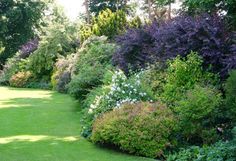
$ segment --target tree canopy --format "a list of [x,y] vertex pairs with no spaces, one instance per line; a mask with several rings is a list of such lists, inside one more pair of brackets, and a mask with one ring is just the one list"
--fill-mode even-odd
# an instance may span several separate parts
[[114,12],[117,10],[123,9],[126,8],[127,4],[127,1],[129,0],[89,0],[89,10],[90,12],[96,14],[94,15],[98,15],[100,11],[107,9],[107,8]]
[[29,39],[33,38],[35,34],[35,30],[40,27],[42,21],[40,21],[43,16],[44,12],[43,12],[46,7],[46,3],[41,0],[1,0],[0,3],[0,64],[3,64],[7,58],[11,57],[12,55],[16,53],[20,46],[27,42]]
[[184,2],[184,6],[186,11],[191,14],[197,14],[206,12],[209,13],[215,13],[222,14],[228,21],[230,23],[231,27],[236,28],[236,1],[234,0],[223,0],[225,1],[219,0],[185,0]]

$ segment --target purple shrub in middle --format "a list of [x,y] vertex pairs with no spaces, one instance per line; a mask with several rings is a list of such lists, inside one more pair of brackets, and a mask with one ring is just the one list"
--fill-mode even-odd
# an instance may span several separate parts
[[175,58],[177,55],[186,56],[192,51],[198,52],[203,57],[205,66],[207,67],[212,66],[212,70],[216,73],[220,73],[223,78],[228,74],[229,70],[236,67],[236,47],[235,34],[229,32],[224,28],[224,24],[220,18],[216,16],[203,15],[197,17],[181,16],[169,21],[159,24],[155,22],[148,26],[146,26],[141,29],[136,29],[128,30],[125,34],[118,37],[117,42],[120,46],[120,47],[113,56],[113,63],[119,67],[127,73],[130,70],[136,70],[142,68],[151,63],[160,62],[164,62],[169,59]]

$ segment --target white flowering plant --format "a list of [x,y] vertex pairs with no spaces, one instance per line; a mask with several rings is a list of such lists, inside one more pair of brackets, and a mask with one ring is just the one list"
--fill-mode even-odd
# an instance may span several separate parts
[[146,101],[153,102],[154,98],[152,92],[148,88],[148,87],[143,85],[140,78],[142,72],[135,74],[129,78],[120,70],[113,72],[111,80],[109,85],[105,85],[101,87],[103,89],[102,92],[95,96],[86,113],[86,117],[84,123],[88,125],[84,127],[84,131],[86,131],[86,135],[83,136],[88,136],[90,133],[92,131],[87,129],[91,129],[92,124],[90,122],[88,126],[89,119],[92,123],[95,118],[108,111],[110,111],[114,109],[120,108],[122,104],[127,103],[135,103],[141,101]]

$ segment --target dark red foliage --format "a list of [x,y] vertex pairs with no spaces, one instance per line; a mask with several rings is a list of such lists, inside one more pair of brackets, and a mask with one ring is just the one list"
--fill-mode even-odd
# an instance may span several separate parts
[[151,50],[154,46],[154,42],[151,35],[146,30],[145,28],[141,29],[131,29],[127,30],[126,34],[118,37],[117,38],[116,40],[120,47],[113,56],[113,62],[116,64],[123,70],[127,73],[129,69],[133,70],[145,67],[145,63],[150,62],[151,54]]
[[178,55],[185,56],[192,51],[198,52],[204,59],[204,63],[208,68],[211,63],[213,72],[219,73],[223,78],[227,75],[229,70],[236,67],[236,38],[235,34],[229,32],[224,28],[224,24],[219,17],[206,15],[195,17],[196,18],[185,16],[178,17],[172,20],[159,25],[155,22],[149,26],[146,26],[141,29],[136,29],[128,30],[125,34],[118,37],[117,42],[120,46],[119,50],[114,54],[113,59],[114,64],[117,65],[126,72],[130,70],[136,70],[142,68],[151,63],[160,62],[160,61],[165,62],[166,60],[174,58]]

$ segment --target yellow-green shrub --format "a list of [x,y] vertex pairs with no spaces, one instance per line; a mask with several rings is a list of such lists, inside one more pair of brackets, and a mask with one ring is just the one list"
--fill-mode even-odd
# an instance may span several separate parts
[[117,10],[116,12],[113,12],[109,9],[108,9],[101,11],[95,18],[94,16],[91,24],[85,24],[81,25],[79,33],[80,37],[80,41],[83,42],[88,39],[91,35],[101,36],[105,35],[106,36],[110,39],[114,38],[116,35],[120,34],[126,30],[126,28],[130,27],[131,28],[137,28],[141,26],[142,24],[141,20],[139,17],[135,17],[129,21],[127,20],[127,16],[125,12],[121,10]]
[[108,38],[112,38],[116,35],[120,33],[125,29],[127,21],[126,17],[126,13],[124,11],[120,10],[113,12],[109,9],[108,9],[101,11],[98,16],[94,17],[91,25],[82,25],[80,31],[80,39],[82,42],[86,40],[88,38],[93,35],[100,36],[106,35]]
[[125,104],[120,108],[104,114],[103,116],[98,118],[94,123],[93,128],[91,139],[93,142],[103,144],[112,144],[117,146],[121,149],[130,153],[135,153],[135,154],[154,158],[163,155],[163,151],[169,146],[173,143],[171,139],[171,135],[175,129],[175,124],[176,120],[171,110],[164,105],[159,103],[150,104],[152,103],[138,103],[136,104]]

